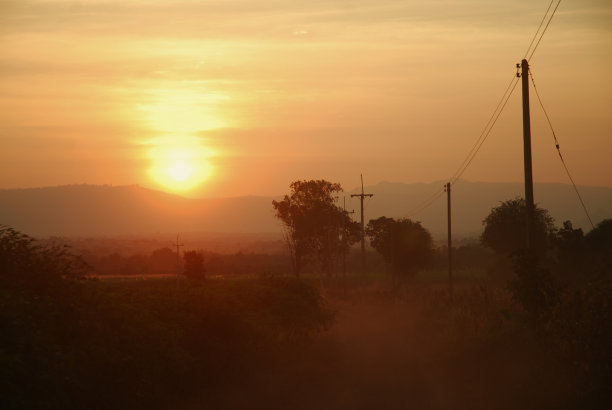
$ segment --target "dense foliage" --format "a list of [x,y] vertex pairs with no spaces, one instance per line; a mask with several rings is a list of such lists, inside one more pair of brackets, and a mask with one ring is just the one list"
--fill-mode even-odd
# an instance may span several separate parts
[[381,217],[377,219],[370,220],[366,228],[366,234],[370,239],[371,246],[380,253],[391,268],[394,275],[413,276],[419,270],[432,265],[434,253],[432,236],[420,223],[405,219],[396,220],[392,218]]
[[[525,200],[521,198],[503,201],[499,206],[492,209],[490,214],[483,220],[484,230],[481,236],[481,242],[499,254],[508,255],[520,249],[525,247],[527,232],[526,225],[527,209]],[[549,249],[554,229],[554,221],[547,211],[536,206],[534,211],[533,232],[533,239],[534,247],[540,254]]]

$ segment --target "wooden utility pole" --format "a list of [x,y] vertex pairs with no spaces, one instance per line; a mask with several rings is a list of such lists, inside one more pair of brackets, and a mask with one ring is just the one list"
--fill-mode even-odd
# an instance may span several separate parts
[[453,289],[452,266],[452,250],[451,227],[451,184],[449,181],[445,186],[445,190],[447,194],[447,210],[448,218],[447,216],[448,228],[448,264],[449,286],[449,296],[452,303],[453,295]]
[[184,244],[180,244],[179,241],[179,235],[181,234],[177,234],[177,237],[175,245],[176,247],[176,258],[177,256],[176,263],[176,271],[177,287],[179,283],[180,271],[180,267],[179,248],[183,246],[184,246]]
[[[344,226],[344,231],[342,234],[342,245],[343,267],[343,284],[345,296],[346,294],[346,226]],[[356,211],[352,210],[349,212],[346,211],[346,197],[343,197],[343,210],[345,214],[352,214]]]
[[365,280],[366,265],[365,250],[365,236],[364,213],[364,197],[373,197],[373,194],[365,194],[363,184],[363,177],[361,174],[361,194],[352,194],[351,197],[359,197],[361,205],[361,262],[362,274]]
[[533,229],[535,204],[534,206],[532,167],[531,142],[530,120],[529,97],[529,67],[527,59],[523,59],[521,64],[522,90],[523,128],[524,156],[525,199],[527,211],[526,226],[527,231],[526,236],[526,248],[532,251],[534,246]]

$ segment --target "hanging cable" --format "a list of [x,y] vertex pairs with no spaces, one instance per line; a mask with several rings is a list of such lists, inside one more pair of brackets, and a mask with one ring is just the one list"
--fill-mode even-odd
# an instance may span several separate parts
[[524,55],[525,60],[526,59],[537,36],[546,18],[547,17],[551,7],[555,0],[551,0],[547,9],[541,21],[539,26],[532,39],[527,50],[526,51]]
[[538,40],[533,49],[529,55],[528,59],[527,57],[527,61],[531,60],[541,41],[554,16],[562,0],[558,0],[558,1],[548,20],[548,21],[541,34]]
[[[484,143],[504,109],[518,82],[518,73],[510,82],[493,113],[489,119],[480,135],[472,147],[468,154],[459,167],[450,179],[451,185],[455,183],[463,174],[469,166]],[[551,0],[538,28],[535,33],[525,54],[530,56],[526,60],[530,60],[538,47],[562,0],[558,0],[556,5],[549,17],[549,12],[555,0]],[[548,20],[543,30],[542,29],[545,20]],[[533,46],[537,37],[538,39],[534,46]]]
[[444,190],[439,190],[422,203],[406,214],[406,218],[411,218],[428,208],[435,203],[437,199],[438,199],[444,194]]
[[[492,114],[491,115],[481,133],[460,165],[449,180],[450,185],[454,185],[460,178],[467,169],[477,154],[488,137],[507,104],[519,81],[519,74],[517,73],[511,80]],[[549,12],[555,0],[551,1],[525,53],[525,56],[529,55],[529,58],[525,57],[528,61],[532,58],[553,18],[562,0],[558,1],[550,16]],[[444,190],[440,190],[432,195],[412,211],[407,214],[409,218],[421,212],[429,207],[440,197],[444,194]],[[549,17],[542,31],[542,27],[547,18],[548,15]]]
[[487,131],[489,127],[494,119],[496,114],[500,108],[507,96],[509,91],[516,80],[514,74],[512,79],[508,85],[496,107],[478,138],[457,170],[450,179],[452,184],[458,177],[457,175],[463,172],[462,169],[470,159],[475,150],[477,151],[482,139],[488,135]]
[[450,181],[451,185],[455,183],[463,174],[469,166],[486,140],[507,104],[518,82],[518,77],[515,77],[508,87],[509,91],[500,102],[500,104],[489,121],[473,148],[464,161],[462,165],[454,174]]
[[555,132],[551,121],[546,109],[545,108],[542,101],[535,83],[533,75],[531,69],[529,69],[529,75],[531,79],[539,104],[542,109],[544,113],[551,131],[554,141],[557,152],[565,171],[571,182],[580,202],[588,220],[593,229],[595,228],[591,218],[584,202],[581,195],[567,166],[560,150],[560,145]]

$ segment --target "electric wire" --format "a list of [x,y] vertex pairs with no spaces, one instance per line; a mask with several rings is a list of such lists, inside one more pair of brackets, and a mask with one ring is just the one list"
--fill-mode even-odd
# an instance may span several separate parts
[[513,83],[516,79],[514,75],[513,76],[496,107],[479,136],[465,158],[451,178],[453,182],[458,178],[457,176],[460,172],[464,166],[470,159],[473,153],[477,148],[481,140],[486,133],[497,112],[505,99],[508,93],[511,88]]
[[[460,178],[467,169],[477,154],[488,137],[507,104],[519,81],[519,75],[513,75],[512,79],[509,83],[504,93],[482,131],[465,158],[449,180],[450,185],[454,185]],[[547,9],[530,43],[525,55],[528,55],[527,62],[532,58],[549,26],[562,0],[559,0],[549,17],[544,29],[540,32],[552,6],[555,0],[551,0]],[[444,190],[439,190],[407,214],[409,218],[423,211],[432,205],[438,199],[443,195]],[[533,48],[532,47],[537,37],[538,39]],[[583,203],[583,208],[586,210]]]
[[555,0],[551,0],[545,13],[536,32],[535,33],[529,45],[529,46],[524,55],[525,60],[526,59],[537,36],[549,12],[551,7]]
[[[451,185],[455,184],[471,163],[488,137],[508,102],[518,82],[518,78],[513,73],[513,78],[508,85],[495,109],[486,124],[483,130],[460,166],[450,180]],[[424,201],[407,213],[407,217],[410,218],[420,213],[431,206],[444,194],[444,190],[440,189],[434,193]]]
[[[451,185],[455,184],[467,169],[484,143],[504,109],[518,82],[518,77],[514,75],[500,101],[485,126],[482,132],[457,170],[450,179]],[[549,14],[551,7],[555,0],[551,0],[538,28],[535,33],[525,54],[529,56],[528,61],[532,58],[553,18],[562,0],[558,0],[553,12]],[[542,27],[548,16],[548,20],[542,31]],[[532,50],[532,47],[537,37],[538,39]]]
[[[457,170],[450,179],[451,185],[455,184],[467,169],[486,140],[504,109],[518,82],[518,76],[513,76],[499,102],[478,138],[465,158]],[[541,31],[543,25],[555,0],[551,0],[536,32],[533,37],[525,55],[529,55],[528,60],[532,58],[553,18],[562,0],[558,0],[556,5],[549,17],[544,29]],[[532,47],[540,32],[539,38],[532,50]]]
[[548,20],[548,21],[541,34],[536,44],[527,59],[527,62],[531,60],[541,41],[554,16],[562,0],[558,0],[558,1]]
[[422,202],[422,203],[406,214],[406,218],[411,218],[416,215],[420,213],[431,206],[444,194],[444,191],[445,190],[441,189],[437,191],[431,196],[426,200]]
[[451,185],[455,184],[467,169],[477,154],[489,135],[504,110],[518,83],[518,77],[515,77],[508,86],[509,91],[503,97],[495,112],[493,114],[471,152],[467,156],[462,165],[454,174],[450,181]]
[[551,121],[547,111],[544,106],[535,82],[531,69],[529,69],[529,75],[531,79],[539,104],[542,109],[544,113],[551,131],[554,141],[557,152],[563,166],[568,177],[571,182],[588,220],[593,229],[595,228],[591,218],[584,202],[581,195],[569,170],[566,163],[560,150],[560,145],[555,132]]

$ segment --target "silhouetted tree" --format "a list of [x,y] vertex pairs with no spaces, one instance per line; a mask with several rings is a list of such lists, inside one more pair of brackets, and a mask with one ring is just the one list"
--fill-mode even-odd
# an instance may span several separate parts
[[[484,231],[481,236],[482,243],[496,252],[505,255],[509,255],[520,249],[525,248],[526,236],[526,223],[527,211],[525,199],[518,198],[502,202],[500,206],[491,209],[491,213],[482,221],[485,226]],[[548,249],[554,232],[553,218],[549,214],[547,210],[540,208],[536,206],[534,211],[533,232],[534,247],[538,253],[543,253]]]
[[36,240],[9,227],[0,224],[0,280],[7,285],[25,286],[29,288],[44,288],[67,278],[82,278],[89,268],[80,257],[72,254],[67,246],[60,246],[54,245],[44,246],[38,245]]
[[124,267],[123,265],[122,274],[129,275],[146,275],[150,273],[149,258],[142,254],[138,253],[125,258]]
[[163,247],[155,250],[151,252],[150,260],[152,267],[156,271],[164,272],[166,273],[175,271],[176,267],[176,252],[171,249],[167,247]]
[[575,229],[570,221],[563,221],[563,227],[556,232],[554,242],[556,250],[556,270],[563,282],[576,284],[580,282],[585,282],[585,277],[588,271],[587,262],[587,248],[584,234],[581,228]]
[[598,269],[602,274],[608,274],[612,273],[612,219],[607,219],[602,221],[584,237],[588,247],[591,251],[593,259],[599,264]]
[[298,277],[306,259],[313,259],[318,262],[320,270],[330,274],[335,258],[341,253],[343,246],[349,246],[360,239],[358,224],[352,221],[346,212],[336,205],[336,194],[343,191],[340,184],[329,182],[325,180],[311,180],[307,181],[296,181],[290,184],[291,191],[290,195],[286,195],[282,201],[272,201],[276,217],[281,220],[285,228],[285,238],[291,252],[295,272]]
[[558,282],[551,274],[549,270],[541,266],[539,257],[533,252],[526,249],[521,249],[512,255],[515,276],[509,282],[509,288],[515,300],[519,302],[536,323],[541,323],[549,320],[552,310],[559,301],[561,289]]
[[399,283],[400,275],[407,276],[414,275],[417,270],[430,266],[433,262],[433,241],[431,235],[419,222],[415,222],[409,219],[401,219],[397,220],[383,216],[377,219],[370,220],[366,228],[366,234],[370,239],[371,246],[381,254],[392,270],[394,286]]
[[204,265],[204,258],[202,252],[190,251],[186,251],[183,255],[184,263],[184,275],[191,279],[200,280],[204,279],[205,270]]

